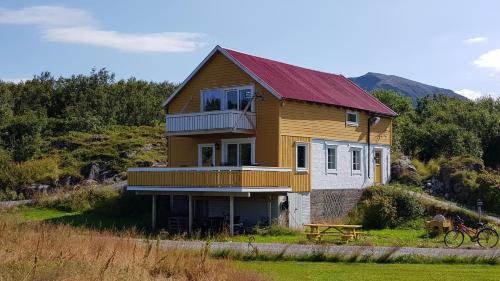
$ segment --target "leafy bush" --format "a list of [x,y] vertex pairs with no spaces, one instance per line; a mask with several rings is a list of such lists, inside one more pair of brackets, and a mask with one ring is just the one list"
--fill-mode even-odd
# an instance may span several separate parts
[[44,182],[48,183],[52,182],[58,178],[60,173],[58,166],[58,158],[45,158],[43,159],[32,160],[20,163],[8,162],[0,162],[0,189],[9,189],[17,191],[18,193],[22,191],[22,189],[34,183]]
[[439,162],[436,160],[432,159],[425,163],[417,159],[413,159],[411,162],[415,167],[416,168],[419,175],[420,175],[423,180],[425,180],[437,175],[439,171]]
[[381,187],[370,187],[366,189],[359,204],[358,204],[356,212],[365,227],[370,228],[377,228],[396,227],[411,220],[421,217],[424,213],[424,209],[422,204],[408,193],[401,189],[389,186],[385,186]]
[[268,228],[262,229],[258,227],[255,227],[254,230],[255,233],[263,235],[276,236],[286,236],[295,235],[299,233],[299,231],[295,230],[279,224],[275,222],[273,222]]
[[20,200],[24,200],[25,198],[23,194],[18,194],[16,191],[9,189],[5,190],[0,190],[0,201],[9,201]]

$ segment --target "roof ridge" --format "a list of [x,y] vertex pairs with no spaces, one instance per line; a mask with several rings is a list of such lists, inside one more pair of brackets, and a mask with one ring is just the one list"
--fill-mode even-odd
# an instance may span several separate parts
[[258,56],[251,54],[228,48],[220,47],[223,49],[227,51],[237,52],[238,53],[249,56],[261,59],[270,61],[272,62],[290,66],[303,69],[306,70],[320,73],[337,76],[342,76],[343,78],[343,75],[335,73],[328,72],[310,68],[292,64],[277,60],[264,57]]

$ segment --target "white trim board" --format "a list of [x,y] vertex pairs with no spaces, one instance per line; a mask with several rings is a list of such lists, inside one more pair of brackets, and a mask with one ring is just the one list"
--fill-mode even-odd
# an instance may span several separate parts
[[132,191],[154,191],[177,192],[219,192],[223,193],[228,192],[249,192],[258,193],[281,192],[291,192],[291,187],[278,187],[274,188],[262,187],[263,188],[255,187],[223,187],[225,188],[217,187],[182,187],[148,186],[127,186],[127,190]]
[[269,171],[286,172],[290,172],[293,170],[290,168],[273,167],[257,166],[217,166],[213,167],[145,167],[129,168],[126,172],[166,172],[189,171],[246,171]]

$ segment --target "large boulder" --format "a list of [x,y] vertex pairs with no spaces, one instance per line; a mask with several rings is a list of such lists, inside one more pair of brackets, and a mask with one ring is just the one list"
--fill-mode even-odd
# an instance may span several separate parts
[[402,155],[404,156],[401,156],[391,164],[391,180],[397,182],[405,184],[416,185],[421,185],[421,177],[418,173],[416,167],[412,163],[410,157]]

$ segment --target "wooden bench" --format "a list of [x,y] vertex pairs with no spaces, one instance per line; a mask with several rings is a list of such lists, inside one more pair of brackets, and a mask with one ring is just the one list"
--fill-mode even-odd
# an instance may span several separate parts
[[306,236],[309,240],[313,239],[321,242],[322,237],[330,236],[339,237],[346,243],[353,240],[357,240],[361,232],[358,231],[362,228],[362,225],[351,225],[329,224],[304,224],[305,227],[309,227],[310,231],[309,232],[305,232]]

